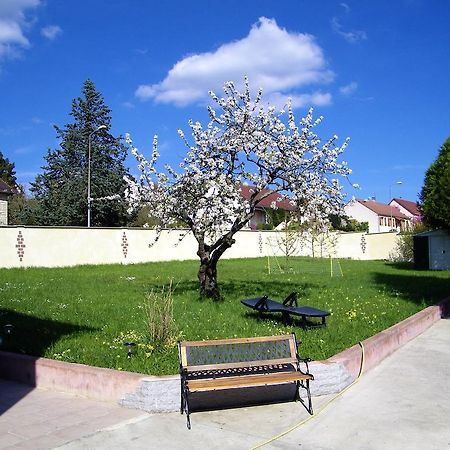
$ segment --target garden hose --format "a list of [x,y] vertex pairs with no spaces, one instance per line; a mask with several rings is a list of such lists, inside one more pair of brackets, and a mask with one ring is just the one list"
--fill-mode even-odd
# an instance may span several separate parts
[[361,348],[361,360],[359,372],[355,380],[340,392],[336,396],[332,398],[326,403],[321,408],[318,412],[310,416],[288,429],[264,442],[260,443],[250,449],[255,450],[261,448],[266,445],[288,434],[319,415],[327,406],[343,394],[355,384],[359,381],[364,369],[364,360],[365,358],[364,347],[361,341],[358,343]]

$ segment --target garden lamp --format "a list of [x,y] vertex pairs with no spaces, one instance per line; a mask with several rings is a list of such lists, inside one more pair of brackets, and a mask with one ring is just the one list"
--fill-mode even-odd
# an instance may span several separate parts
[[130,358],[133,354],[133,347],[137,346],[136,345],[136,343],[132,342],[125,342],[124,345],[127,349],[127,357]]
[[[396,185],[401,185],[402,183],[402,181],[397,181],[389,186],[389,199],[390,203],[392,199],[391,196],[391,188]],[[391,231],[393,227],[392,224],[392,220],[393,216],[392,211],[392,205],[390,205],[390,223]]]

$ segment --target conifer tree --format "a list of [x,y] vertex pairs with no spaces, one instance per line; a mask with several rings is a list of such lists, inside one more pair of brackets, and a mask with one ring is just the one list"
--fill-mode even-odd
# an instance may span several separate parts
[[[82,96],[73,100],[70,114],[73,118],[73,122],[67,124],[63,127],[55,126],[57,137],[60,141],[59,148],[49,149],[45,158],[47,164],[43,168],[43,173],[38,175],[32,185],[31,190],[39,204],[39,223],[43,225],[82,226],[87,225],[87,213],[88,157],[89,135],[91,139],[91,174],[90,178],[91,188],[91,226],[118,226],[125,225],[127,221],[126,206],[122,200],[125,187],[124,176],[128,174],[124,166],[126,155],[126,149],[120,137],[115,139],[109,132],[111,125],[111,110],[105,105],[102,95],[97,91],[93,82],[88,79],[83,83]],[[111,198],[118,195],[118,199]]]
[[10,162],[8,158],[4,157],[2,152],[0,150],[0,180],[1,180],[8,184],[11,188],[15,188],[17,185],[17,180],[15,174],[16,174],[15,169],[15,164]]
[[425,223],[434,228],[444,228],[450,230],[450,138],[448,138],[441,147],[437,159],[431,164],[426,173],[423,187],[420,196],[420,208],[424,216]]

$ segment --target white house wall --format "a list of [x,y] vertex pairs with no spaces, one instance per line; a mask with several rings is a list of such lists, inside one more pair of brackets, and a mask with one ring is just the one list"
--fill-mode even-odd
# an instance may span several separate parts
[[369,226],[369,233],[377,233],[381,231],[390,231],[388,230],[380,230],[379,219],[377,214],[360,203],[358,202],[351,202],[345,206],[344,211],[347,216],[356,220],[359,222],[368,222]]
[[0,225],[8,225],[8,202],[5,200],[0,199]]
[[397,208],[401,213],[405,215],[411,219],[414,218],[414,215],[408,210],[394,200],[390,203],[390,206]]

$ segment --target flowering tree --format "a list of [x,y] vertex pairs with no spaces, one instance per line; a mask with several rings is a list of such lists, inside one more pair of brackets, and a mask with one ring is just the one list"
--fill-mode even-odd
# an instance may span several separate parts
[[[233,82],[227,82],[224,86],[225,98],[220,98],[210,91],[211,97],[217,108],[208,107],[210,121],[206,129],[198,122],[189,121],[192,135],[192,144],[180,129],[179,133],[187,148],[187,154],[177,171],[166,165],[164,172],[159,172],[155,166],[159,156],[157,149],[157,137],[154,138],[152,157],[148,160],[129,142],[132,152],[137,159],[141,175],[138,181],[128,180],[128,197],[131,207],[138,207],[145,203],[150,205],[151,214],[159,219],[162,227],[169,226],[175,222],[186,224],[198,243],[197,254],[200,260],[198,275],[201,295],[217,298],[219,294],[217,278],[217,263],[226,250],[234,244],[233,236],[247,224],[254,214],[259,203],[274,192],[287,196],[303,216],[326,217],[341,210],[343,202],[343,192],[336,176],[348,177],[350,170],[345,162],[338,162],[338,158],[345,150],[348,140],[340,146],[336,145],[337,135],[323,143],[313,131],[323,118],[313,120],[312,109],[297,125],[290,103],[278,114],[273,106],[264,106],[261,100],[261,89],[253,100],[247,78],[243,92],[238,91]],[[240,185],[245,182],[253,186],[251,197],[246,200],[240,194]]]

